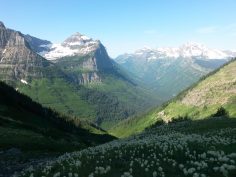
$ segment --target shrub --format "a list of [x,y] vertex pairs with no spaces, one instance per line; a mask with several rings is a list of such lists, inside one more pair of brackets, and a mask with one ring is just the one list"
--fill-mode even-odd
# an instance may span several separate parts
[[222,117],[220,116],[228,117],[229,116],[227,111],[224,109],[226,108],[220,107],[218,108],[216,113],[211,116],[214,117]]

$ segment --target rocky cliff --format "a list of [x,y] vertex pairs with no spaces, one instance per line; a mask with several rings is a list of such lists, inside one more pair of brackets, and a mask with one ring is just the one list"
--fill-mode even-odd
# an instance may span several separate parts
[[33,51],[30,45],[23,34],[17,31],[6,28],[2,22],[0,22],[0,71],[1,69],[0,75],[0,79],[5,81],[9,83],[13,83],[16,81],[20,81],[26,83],[33,78],[40,78],[45,76],[49,72],[51,67],[54,67],[54,64],[45,59]]
[[50,50],[41,52],[40,54],[45,57],[49,60],[53,61],[58,66],[65,72],[66,72],[75,83],[82,84],[97,83],[102,81],[102,73],[113,73],[115,69],[114,65],[114,61],[110,59],[105,48],[99,40],[94,40],[90,38],[79,33],[75,33],[60,44],[53,44]]

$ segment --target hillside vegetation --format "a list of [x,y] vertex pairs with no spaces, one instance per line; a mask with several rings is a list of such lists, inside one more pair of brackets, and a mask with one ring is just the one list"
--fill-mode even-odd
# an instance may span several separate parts
[[198,82],[179,94],[179,95],[162,106],[155,109],[142,115],[135,117],[133,117],[120,123],[116,126],[110,131],[112,134],[121,137],[125,137],[130,135],[136,133],[143,131],[147,127],[148,127],[156,122],[170,122],[174,120],[183,119],[190,119],[195,120],[204,119],[210,117],[218,112],[218,110],[223,109],[228,117],[236,117],[236,60],[232,60],[217,70],[204,77]]
[[[112,75],[105,75],[103,82],[77,86],[76,85],[61,78],[55,78],[51,79],[45,78],[32,80],[29,84],[23,84],[19,81],[17,86],[20,92],[26,94],[36,101],[47,107],[49,107],[67,115],[79,117],[80,119],[92,122],[103,128],[108,129],[115,124],[120,121],[125,119],[130,116],[141,112],[146,109],[154,103],[155,98],[151,99],[151,93],[144,89],[138,86],[133,85],[130,83],[119,78],[116,78]],[[146,98],[150,98],[149,100]]]
[[0,149],[6,149],[14,147],[27,151],[70,151],[70,150],[83,148],[88,146],[100,144],[113,139],[114,138],[106,134],[106,132],[97,128],[93,125],[86,122],[81,121],[78,119],[62,115],[50,109],[42,107],[41,105],[33,101],[28,97],[17,92],[11,87],[1,82],[0,83],[0,138]]
[[20,173],[20,177],[35,176],[43,176],[47,177],[54,176],[65,176],[112,177],[156,177],[160,176],[173,177],[171,176],[180,177],[186,176],[191,177],[205,177],[209,176],[220,177],[234,177],[236,174],[236,164],[235,166],[236,155],[235,151],[236,145],[236,119],[231,119],[224,117],[220,117],[211,119],[196,121],[187,121],[158,126],[149,129],[143,133],[129,138],[108,143],[93,148],[89,148],[81,151],[63,155],[57,159],[48,162],[34,168],[30,168]]

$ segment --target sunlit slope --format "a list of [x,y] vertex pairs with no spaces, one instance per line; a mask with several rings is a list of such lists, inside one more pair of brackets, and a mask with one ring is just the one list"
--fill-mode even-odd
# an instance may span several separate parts
[[199,82],[194,85],[189,89],[181,94],[175,99],[168,104],[162,111],[157,114],[162,117],[166,121],[180,117],[188,117],[194,119],[199,119],[208,117],[217,112],[218,107],[223,107],[228,113],[230,117],[236,117],[236,61],[234,60],[216,71],[208,76],[209,77],[204,78]]
[[118,136],[123,137],[136,133],[143,131],[147,127],[158,121],[162,121],[169,122],[175,119],[186,119],[186,118],[195,120],[198,119],[202,119],[210,117],[216,113],[221,106],[229,117],[236,117],[236,61],[232,59],[232,61],[205,77],[185,91],[181,93],[176,97],[161,107],[158,108],[139,116],[131,118],[122,122],[112,129],[111,133]]

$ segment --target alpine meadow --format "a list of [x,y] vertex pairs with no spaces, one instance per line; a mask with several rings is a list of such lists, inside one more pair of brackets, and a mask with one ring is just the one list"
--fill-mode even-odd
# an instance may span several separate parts
[[64,1],[33,1],[27,0],[20,2],[12,0],[1,2],[0,21],[0,177],[198,177],[236,177],[236,27],[236,2],[232,0],[189,1],[185,0],[167,1],[156,0],[84,1],[80,0]]

